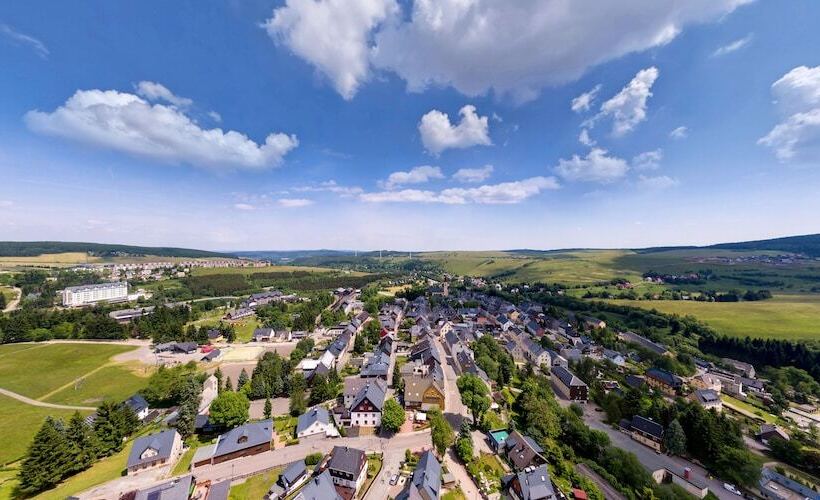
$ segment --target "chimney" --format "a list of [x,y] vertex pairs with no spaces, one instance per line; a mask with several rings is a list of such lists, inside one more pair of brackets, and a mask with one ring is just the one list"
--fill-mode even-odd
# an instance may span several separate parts
[[690,480],[691,478],[691,469],[690,467],[686,467],[684,470],[684,477],[686,480]]

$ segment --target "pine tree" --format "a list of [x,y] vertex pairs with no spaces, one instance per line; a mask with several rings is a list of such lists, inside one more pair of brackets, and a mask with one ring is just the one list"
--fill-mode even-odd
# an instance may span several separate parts
[[682,427],[678,420],[676,419],[671,422],[666,430],[664,437],[664,445],[667,452],[673,455],[682,455],[686,450],[686,436]]
[[117,422],[117,403],[110,401],[105,401],[98,407],[94,424],[94,434],[96,435],[99,445],[99,451],[101,456],[106,456],[121,449],[123,437]]
[[243,368],[240,373],[239,376],[236,390],[238,391],[242,389],[249,380],[249,377],[245,369]]
[[72,458],[69,445],[60,424],[50,417],[45,421],[34,438],[19,471],[20,489],[23,493],[32,494],[53,486],[69,473],[72,466],[71,462]]
[[269,419],[271,418],[272,410],[272,406],[270,398],[269,397],[265,399],[264,412],[264,417],[265,419]]
[[225,385],[224,390],[227,391],[232,391],[234,390],[232,382],[230,377],[228,376],[225,381]]
[[306,406],[305,399],[304,390],[299,388],[300,389],[293,389],[291,393],[290,399],[289,408],[290,415],[295,417],[303,414],[306,410]]
[[201,384],[193,377],[186,381],[183,391],[181,402],[175,427],[183,439],[185,439],[194,434],[196,422],[200,401],[201,389]]
[[98,443],[96,437],[89,426],[86,423],[84,418],[79,412],[75,412],[72,416],[66,429],[66,437],[69,443],[71,450],[72,473],[76,473],[84,470],[91,466],[97,458],[98,448]]
[[222,393],[223,387],[223,372],[222,372],[220,367],[217,367],[216,371],[215,369],[214,375],[217,380],[217,386],[218,392]]

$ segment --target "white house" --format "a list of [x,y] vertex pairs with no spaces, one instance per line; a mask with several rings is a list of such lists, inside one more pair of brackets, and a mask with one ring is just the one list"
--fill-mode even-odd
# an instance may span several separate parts
[[327,410],[321,407],[316,407],[309,410],[305,413],[299,416],[296,429],[297,438],[301,439],[311,436],[317,435],[325,437],[337,437],[340,435],[333,423]]

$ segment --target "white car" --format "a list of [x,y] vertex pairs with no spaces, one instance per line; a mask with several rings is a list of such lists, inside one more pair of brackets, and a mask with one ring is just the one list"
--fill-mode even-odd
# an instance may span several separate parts
[[391,476],[390,481],[389,480],[390,485],[396,485],[398,481],[399,477],[397,474],[395,474]]
[[741,492],[733,485],[728,483],[724,483],[723,487],[728,491],[736,495],[741,496]]

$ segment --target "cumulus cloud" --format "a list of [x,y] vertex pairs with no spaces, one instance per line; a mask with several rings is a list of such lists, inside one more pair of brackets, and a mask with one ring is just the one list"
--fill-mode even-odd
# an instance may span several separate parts
[[245,211],[251,211],[255,209],[256,208],[252,205],[247,203],[238,203],[234,204],[234,209]]
[[669,136],[671,138],[677,140],[683,139],[687,137],[689,132],[687,126],[680,126],[670,131]]
[[597,143],[589,135],[588,129],[583,128],[580,133],[578,138],[579,142],[585,146],[589,146],[590,147],[595,145]]
[[758,143],[772,148],[780,161],[813,162],[820,160],[820,66],[812,67],[800,66],[791,70],[772,85],[772,92],[775,97],[778,110],[785,118],[765,136],[759,139]]
[[38,39],[18,31],[6,24],[0,23],[0,35],[11,41],[13,44],[28,46],[42,59],[47,59],[50,53],[45,44]]
[[665,175],[659,176],[648,176],[640,175],[638,179],[638,186],[643,189],[648,190],[663,190],[674,186],[678,184],[677,180],[671,177]]
[[494,168],[492,165],[485,165],[484,167],[476,168],[462,168],[458,170],[453,174],[452,178],[457,181],[467,183],[475,183],[482,182],[492,175]]
[[597,96],[600,91],[602,86],[598,83],[594,88],[587,92],[583,93],[571,101],[571,110],[577,113],[589,111]]
[[136,90],[137,94],[152,102],[159,101],[164,101],[178,107],[189,107],[193,102],[191,99],[177,96],[163,85],[155,82],[147,81],[141,81],[136,86]]
[[447,114],[437,110],[432,110],[423,116],[418,126],[422,141],[426,150],[435,155],[439,154],[446,149],[462,149],[477,145],[491,145],[492,141],[489,136],[488,117],[484,116],[478,116],[475,106],[465,105],[459,112],[462,120],[456,125],[452,124]]
[[129,153],[173,164],[183,163],[214,170],[234,169],[261,170],[279,165],[286,154],[299,145],[296,136],[279,133],[269,134],[264,143],[258,144],[242,133],[232,130],[224,131],[220,128],[204,129],[176,106],[157,103],[153,104],[137,95],[113,90],[79,90],[61,106],[51,112],[32,110],[25,114],[24,121],[31,130],[38,133],[60,137],[91,145]]
[[612,118],[612,132],[614,136],[622,136],[630,132],[640,123],[646,119],[647,101],[652,95],[651,89],[659,74],[657,67],[651,67],[639,71],[633,79],[617,94],[602,104],[600,111],[596,116],[586,122],[587,126],[593,126],[598,120],[608,117]]
[[453,205],[474,204],[516,204],[534,196],[545,190],[557,189],[561,186],[554,177],[545,177],[539,176],[517,181],[507,182],[491,185],[486,185],[470,188],[450,188],[438,191],[411,189],[366,193],[359,196],[362,201],[374,203],[401,202],[453,204]]
[[731,42],[726,45],[720,47],[713,52],[712,57],[720,57],[740,50],[748,45],[752,40],[753,35],[751,33],[745,37],[735,40]]
[[308,206],[314,203],[312,200],[303,198],[281,198],[277,200],[278,205],[285,208],[298,208]]
[[449,86],[468,96],[482,95],[492,91],[500,95],[510,95],[520,102],[535,98],[542,88],[574,81],[592,66],[669,43],[687,26],[719,19],[751,0],[626,0],[600,3],[594,0],[415,0],[407,3],[410,12],[401,12],[395,0],[287,0],[286,6],[275,10],[266,26],[270,35],[331,79],[339,93],[348,98],[377,70],[393,72],[405,81],[410,91],[420,91],[430,86]]
[[425,165],[416,167],[408,171],[399,171],[391,173],[383,184],[385,188],[389,190],[402,185],[413,184],[418,184],[425,183],[433,179],[443,179],[444,175],[439,167]]
[[594,148],[584,157],[575,154],[569,159],[560,159],[558,164],[555,168],[556,173],[567,181],[597,182],[604,184],[613,182],[623,177],[629,169],[628,163],[623,159],[608,155],[606,150],[599,148]]
[[663,157],[663,152],[660,148],[655,150],[644,152],[632,158],[632,167],[638,170],[653,170],[658,168]]
[[335,89],[346,99],[352,99],[361,84],[369,78],[369,60],[371,31],[399,11],[395,0],[287,0],[284,6],[273,10],[273,15],[264,25],[270,37],[278,43],[287,47],[295,54],[311,64],[331,81]]

